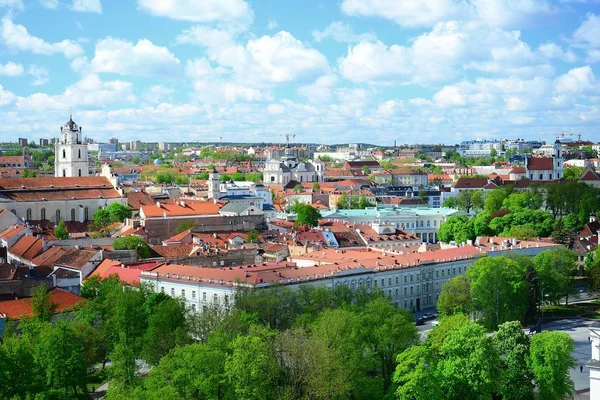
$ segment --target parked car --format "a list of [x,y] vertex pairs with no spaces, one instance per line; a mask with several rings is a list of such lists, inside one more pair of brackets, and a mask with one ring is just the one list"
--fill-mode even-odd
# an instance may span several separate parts
[[415,325],[420,326],[425,324],[426,320],[425,318],[421,317],[416,319]]

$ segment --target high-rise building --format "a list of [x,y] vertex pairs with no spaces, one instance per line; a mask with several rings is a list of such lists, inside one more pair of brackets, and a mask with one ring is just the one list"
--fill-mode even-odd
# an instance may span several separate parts
[[25,138],[19,138],[18,141],[19,145],[23,147],[29,146],[28,145],[28,140]]
[[88,145],[83,141],[82,128],[75,123],[70,115],[70,119],[65,125],[61,127],[61,135],[59,140],[55,145],[55,177],[66,177],[89,176],[88,151]]
[[42,146],[48,146],[49,144],[49,140],[44,138],[40,138],[39,141],[39,145]]
[[112,137],[113,138],[109,138],[108,143],[111,144],[118,145],[118,138]]

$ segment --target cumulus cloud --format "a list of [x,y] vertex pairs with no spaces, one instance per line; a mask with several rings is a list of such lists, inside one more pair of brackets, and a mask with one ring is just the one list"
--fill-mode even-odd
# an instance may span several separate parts
[[577,94],[595,91],[599,89],[594,73],[589,65],[583,67],[575,68],[570,70],[565,74],[560,76],[556,79],[555,88],[557,93],[568,93]]
[[58,0],[38,0],[38,3],[43,7],[49,9],[57,9],[59,5],[60,4]]
[[342,76],[356,82],[377,82],[406,84],[415,83],[425,85],[435,82],[443,82],[455,78],[461,69],[474,69],[485,73],[505,75],[531,76],[552,74],[553,69],[544,58],[534,52],[526,43],[521,40],[519,31],[507,31],[497,28],[490,28],[477,23],[465,23],[453,21],[436,24],[431,31],[421,34],[413,40],[410,46],[394,45],[389,46],[379,41],[373,42],[362,42],[349,48],[347,55],[337,60]]
[[154,45],[149,39],[140,39],[136,44],[123,40],[109,37],[99,41],[96,45],[94,57],[91,61],[91,70],[95,72],[106,72],[124,75],[155,76],[165,76],[170,77],[179,75],[181,71],[180,65],[180,61],[165,47]]
[[12,62],[8,62],[5,64],[1,64],[0,62],[0,76],[9,76],[13,77],[22,75],[24,71],[23,65]]
[[587,51],[587,62],[594,63],[600,61],[600,16],[599,16],[590,12],[575,31],[572,36],[573,45]]
[[71,6],[71,10],[77,12],[81,12],[102,13],[102,6],[100,0],[74,0]]
[[316,30],[312,32],[313,38],[318,42],[328,39],[331,39],[337,42],[344,43],[355,43],[363,41],[372,41],[376,40],[376,35],[372,33],[363,33],[359,34],[355,33],[350,25],[340,21],[334,21],[323,30],[321,31]]
[[562,46],[556,44],[552,42],[546,42],[538,47],[538,52],[548,59],[558,59],[565,62],[572,63],[577,61],[577,56],[570,50],[563,50]]
[[31,83],[34,86],[38,86],[43,85],[49,81],[49,72],[47,68],[42,66],[30,65],[27,72],[33,79]]
[[243,0],[162,0],[158,1],[154,0],[138,0],[138,8],[155,16],[167,17],[172,19],[196,22],[228,22],[235,21],[250,22],[253,18],[253,13],[247,2]]
[[83,50],[79,44],[71,40],[66,39],[59,42],[50,43],[38,37],[29,34],[25,26],[16,24],[12,20],[8,15],[2,18],[1,25],[1,35],[3,44],[10,50],[17,51],[28,51],[36,54],[49,55],[62,53],[66,58],[73,58],[83,54]]
[[22,0],[0,0],[0,7],[17,10],[23,10],[23,4]]
[[428,27],[442,21],[452,20],[473,21],[481,21],[490,26],[501,27],[513,27],[534,21],[537,17],[556,13],[559,10],[546,0],[433,0],[429,1],[415,0],[342,0],[341,9],[344,14],[351,16],[379,17],[391,20],[401,26],[406,27]]

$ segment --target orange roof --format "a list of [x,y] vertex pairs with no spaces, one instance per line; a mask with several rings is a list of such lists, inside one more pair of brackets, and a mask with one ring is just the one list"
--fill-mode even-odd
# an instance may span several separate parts
[[120,194],[105,177],[55,177],[51,178],[41,177],[39,178],[5,178],[0,181],[0,193],[5,197],[15,201],[19,201],[30,202],[81,199],[95,199],[100,198],[104,199],[121,198]]
[[36,237],[27,234],[20,238],[9,250],[9,252],[26,260],[30,260],[37,256],[42,250],[42,241]]
[[0,233],[0,239],[4,239],[6,240],[18,234],[26,229],[26,227],[22,225],[15,225],[17,226],[12,226],[1,232]]
[[554,159],[549,157],[531,157],[526,159],[527,167],[528,170],[553,170],[554,168],[553,163]]
[[31,260],[31,264],[38,266],[52,266],[53,268],[55,262],[67,252],[62,248],[57,246],[53,246],[47,250]]
[[213,202],[205,202],[201,203],[185,203],[185,207],[179,204],[161,204],[160,207],[156,205],[144,205],[141,207],[141,211],[146,218],[169,216],[167,217],[180,216],[190,216],[192,217],[196,215],[211,215],[218,214],[219,209],[218,205]]
[[[0,314],[5,314],[10,319],[29,318],[33,316],[31,302],[31,298],[25,298],[21,299],[0,302]],[[74,306],[78,303],[85,300],[84,298],[68,291],[59,288],[55,288],[50,291],[50,302],[57,305],[55,313],[60,313],[73,310]]]

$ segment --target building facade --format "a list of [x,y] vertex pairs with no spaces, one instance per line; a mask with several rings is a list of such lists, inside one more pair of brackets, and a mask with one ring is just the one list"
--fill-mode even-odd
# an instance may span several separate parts
[[65,125],[61,127],[61,133],[59,141],[55,145],[55,177],[85,177],[89,176],[88,152],[88,145],[83,141],[82,128],[75,123],[71,115],[69,120]]
[[286,185],[292,181],[301,182],[319,182],[323,181],[323,177],[325,164],[318,159],[306,162],[300,161],[296,155],[292,154],[291,150],[287,148],[284,156],[279,159],[270,159],[266,161],[264,170],[262,171],[265,184]]

